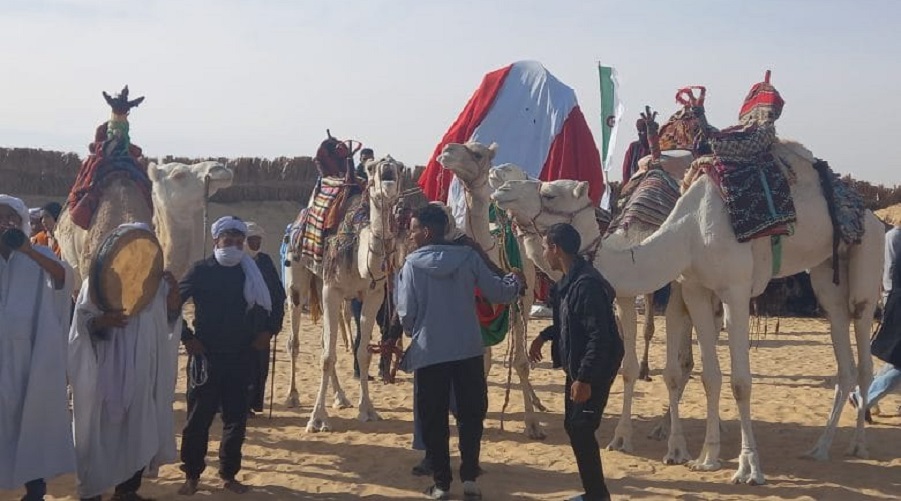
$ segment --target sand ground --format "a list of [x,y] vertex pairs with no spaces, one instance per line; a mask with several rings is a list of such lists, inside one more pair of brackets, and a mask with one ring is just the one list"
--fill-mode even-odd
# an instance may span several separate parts
[[[722,437],[724,470],[701,474],[680,466],[662,465],[667,444],[645,438],[664,409],[667,398],[661,375],[664,358],[663,317],[656,317],[658,335],[651,347],[652,382],[640,382],[636,385],[634,454],[603,451],[604,467],[615,499],[802,499],[806,500],[897,499],[901,488],[901,421],[897,409],[901,399],[893,394],[884,399],[876,425],[867,428],[870,460],[844,457],[854,419],[846,407],[829,462],[815,462],[798,457],[816,441],[831,407],[835,364],[825,321],[817,319],[783,319],[779,335],[771,333],[755,341],[751,356],[754,379],[753,408],[754,426],[768,485],[756,487],[729,484],[741,443],[737,414],[728,384],[729,370],[726,341],[720,340],[719,354],[724,374],[721,414],[727,429]],[[284,332],[278,341],[273,418],[259,417],[250,420],[240,478],[254,489],[242,497],[223,492],[215,473],[220,422],[214,424],[208,464],[197,499],[286,499],[341,500],[363,497],[371,499],[416,499],[429,482],[408,473],[422,455],[412,450],[411,378],[401,374],[397,385],[372,384],[373,399],[384,421],[372,423],[356,421],[356,409],[330,410],[333,432],[309,434],[304,429],[318,386],[318,349],[321,327],[310,325],[305,316],[298,376],[302,406],[291,410],[283,405],[289,379],[290,362],[284,346],[287,336]],[[513,391],[504,432],[499,429],[507,372],[498,352],[489,380],[490,404],[481,458],[486,473],[480,480],[486,499],[562,499],[576,492],[580,482],[562,425],[562,374],[541,363],[532,372],[536,391],[550,410],[540,417],[548,432],[546,441],[531,441],[523,434],[521,394]],[[683,400],[682,413],[690,451],[697,455],[703,442],[705,406],[703,391],[697,369]],[[176,492],[182,478],[176,465],[164,466],[158,479],[146,480],[141,492],[157,499],[180,499]],[[355,402],[360,390],[351,376],[352,356],[339,344],[338,371],[349,397]],[[622,382],[616,382],[602,425],[603,435],[610,439],[621,407]],[[70,475],[51,481],[49,499],[71,499],[75,479]],[[179,430],[185,418],[184,371],[179,378],[175,407]],[[0,492],[0,499],[14,499],[21,493]],[[529,326],[534,334],[545,322],[537,320]],[[452,493],[460,498],[459,483]],[[451,461],[458,466],[456,453]]]

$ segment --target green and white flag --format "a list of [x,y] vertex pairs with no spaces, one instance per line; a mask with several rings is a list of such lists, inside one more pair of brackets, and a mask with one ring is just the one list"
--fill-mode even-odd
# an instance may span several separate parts
[[604,170],[609,172],[614,149],[618,124],[623,113],[623,106],[620,100],[616,70],[612,67],[599,65],[601,100],[602,144],[602,155]]

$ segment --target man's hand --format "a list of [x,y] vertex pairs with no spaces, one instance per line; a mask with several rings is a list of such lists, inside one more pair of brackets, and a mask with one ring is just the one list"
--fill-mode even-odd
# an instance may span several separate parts
[[587,401],[591,398],[591,388],[590,384],[579,381],[574,381],[571,387],[571,399],[576,403],[583,403]]
[[99,331],[111,328],[123,328],[127,326],[128,322],[128,317],[121,311],[112,311],[110,312],[106,312],[99,316],[94,318],[92,324],[93,330]]
[[535,363],[542,361],[542,349],[545,341],[539,336],[534,339],[530,345],[529,351],[528,353],[530,362]]
[[270,342],[272,334],[268,332],[259,332],[256,337],[252,344],[253,348],[259,351],[262,351],[269,347]]
[[205,353],[205,348],[201,342],[197,338],[192,338],[185,342],[184,345],[187,353],[192,356],[201,355]]

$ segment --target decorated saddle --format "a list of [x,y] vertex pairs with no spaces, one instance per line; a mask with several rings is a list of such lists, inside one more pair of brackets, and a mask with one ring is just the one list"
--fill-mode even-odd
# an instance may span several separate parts
[[74,223],[87,230],[100,202],[104,185],[115,176],[124,176],[136,183],[152,212],[153,208],[151,193],[152,186],[145,167],[140,161],[143,150],[130,142],[127,116],[131,108],[136,107],[143,101],[143,97],[128,101],[128,88],[127,86],[114,98],[103,92],[104,97],[112,109],[112,117],[109,121],[98,126],[95,132],[94,142],[89,145],[90,155],[83,161],[67,199],[67,207]]
[[620,228],[625,229],[632,227],[653,231],[660,227],[672,211],[680,195],[679,183],[667,172],[659,168],[637,173],[625,186],[617,202],[617,216],[609,225],[607,232],[613,232]]

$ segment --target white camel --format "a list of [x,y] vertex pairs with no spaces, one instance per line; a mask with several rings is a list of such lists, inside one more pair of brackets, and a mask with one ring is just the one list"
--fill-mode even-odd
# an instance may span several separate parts
[[[492,235],[489,220],[490,195],[492,190],[489,184],[489,177],[497,147],[496,143],[489,146],[474,142],[463,144],[452,143],[445,146],[438,158],[439,163],[445,168],[453,172],[463,186],[467,210],[460,229],[482,247],[492,261],[500,267],[500,248],[503,244]],[[524,422],[526,435],[533,439],[542,439],[546,437],[535,412],[536,407],[540,410],[546,410],[535,393],[529,379],[530,366],[526,352],[526,340],[528,316],[534,300],[533,294],[529,293],[524,296],[519,306],[511,309],[511,314],[519,318],[510,318],[513,358],[512,363],[519,380],[524,402]],[[524,273],[529,291],[533,289],[535,282],[535,266],[531,260],[525,259],[525,255],[520,248]],[[485,351],[485,372],[487,378],[492,360],[492,350],[488,346]],[[516,312],[520,306],[522,311]]]
[[[346,308],[346,300],[361,296],[363,304],[361,319],[361,339],[357,354],[361,375],[367,375],[371,357],[368,348],[377,313],[385,297],[384,284],[392,268],[398,265],[397,243],[394,226],[391,222],[395,206],[401,194],[399,182],[403,165],[389,156],[368,162],[366,166],[368,177],[367,192],[363,200],[369,203],[369,221],[360,231],[354,245],[354,262],[337,262],[333,275],[326,277],[316,275],[295,250],[289,250],[288,257],[291,263],[287,278],[292,315],[292,328],[289,342],[292,364],[288,406],[296,406],[298,401],[295,373],[300,346],[299,342],[301,309],[312,292],[318,293],[322,304],[323,326],[321,366],[322,376],[318,394],[306,428],[308,432],[327,431],[331,429],[325,401],[330,382],[336,390],[334,406],[340,408],[350,407],[350,403],[340,385],[335,368],[337,343],[341,310]],[[364,422],[381,419],[372,404],[369,393],[368,378],[360,377],[359,419]],[[354,205],[351,199],[346,206]]]
[[[205,190],[204,179],[209,178],[208,196],[213,196],[218,190],[231,186],[233,179],[233,170],[218,162],[208,161],[194,164],[172,163],[157,165],[149,163],[148,174],[152,183],[152,197],[154,209],[153,222],[156,234],[164,251],[164,266],[177,277],[181,277],[190,265],[202,256],[202,234],[207,231],[202,225],[203,206]],[[58,239],[63,259],[72,266],[79,285],[93,258],[89,232],[75,225],[67,210],[63,210],[55,233]],[[117,228],[123,213],[128,211],[122,206],[136,201],[143,203],[138,192],[133,190],[130,183],[126,185],[115,181],[109,185],[110,193],[105,190],[101,202],[103,207],[109,206],[109,211],[98,209],[91,227],[102,225],[107,233]],[[105,235],[99,235],[99,243]]]
[[[640,245],[621,250],[601,247],[594,262],[620,294],[629,295],[652,291],[680,276],[683,298],[698,333],[703,367],[702,377],[708,401],[706,439],[698,459],[689,464],[693,469],[711,471],[721,468],[720,452],[719,399],[722,377],[715,351],[717,338],[712,305],[714,295],[723,301],[731,358],[731,386],[741,419],[742,445],[738,470],[731,479],[737,483],[764,484],[750,416],[751,379],[748,324],[750,298],[761,293],[770,279],[810,270],[812,285],[831,323],[830,330],[839,370],[833,408],[821,437],[806,456],[826,460],[847,395],[857,383],[865,393],[873,374],[868,342],[874,310],[879,296],[879,280],[883,259],[883,233],[879,222],[871,212],[865,213],[865,233],[859,245],[839,245],[839,285],[832,282],[832,224],[812,154],[798,142],[778,141],[770,152],[795,174],[791,190],[797,214],[794,234],[783,238],[781,268],[774,277],[769,239],[738,243],[718,188],[706,177],[702,177],[685,192],[662,227]],[[546,230],[551,224],[570,221],[581,231],[590,233],[594,214],[584,209],[587,199],[587,184],[568,181],[545,183],[522,181],[508,183],[494,194],[498,204],[514,213],[521,220],[532,221],[536,228]],[[668,322],[666,382],[670,394],[671,430],[665,463],[686,463],[689,458],[678,412],[683,377],[675,356],[684,339],[671,333]],[[857,412],[857,424],[847,453],[866,458],[863,404]],[[848,324],[853,321],[858,348],[856,372]]]
[[[616,299],[617,315],[624,342],[625,354],[622,369],[624,386],[622,411],[612,439],[606,448],[626,452],[633,452],[631,411],[636,379],[648,380],[648,367],[649,345],[654,333],[653,293],[644,295],[644,349],[640,366],[637,356],[637,321],[635,297],[618,295]],[[653,233],[652,229],[634,225],[627,228],[620,227],[607,236],[601,235],[596,224],[591,233],[582,234],[586,253],[596,252],[599,239],[603,239],[604,245],[622,247],[636,245]],[[527,223],[517,225],[519,243],[524,252],[535,265],[555,281],[559,279],[561,274],[550,269],[541,252],[540,235]],[[490,176],[490,184],[496,191],[507,181],[528,180],[528,175],[514,164],[505,164],[492,169]],[[679,359],[686,382],[693,366],[690,341],[684,347]],[[664,439],[668,435],[670,418],[667,413],[651,434],[653,438]],[[681,310],[681,293],[671,294],[670,302],[674,305],[673,312],[678,315]],[[690,338],[692,325],[682,322],[681,335]],[[680,162],[685,161],[682,154],[672,153]],[[664,161],[671,160],[668,156]]]

